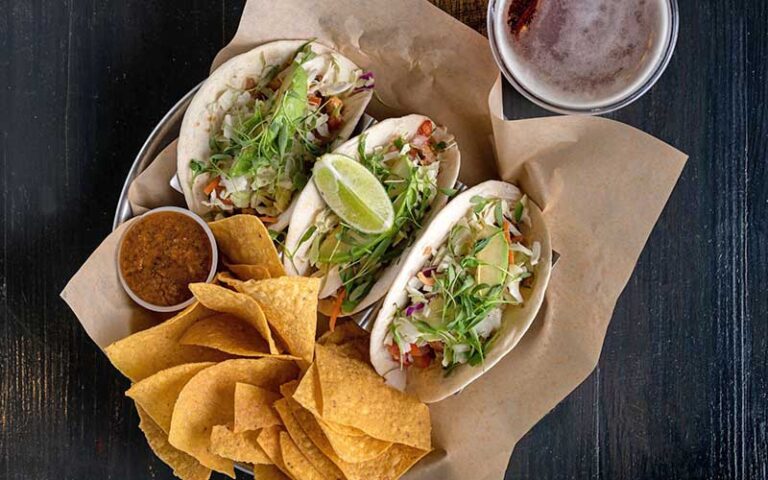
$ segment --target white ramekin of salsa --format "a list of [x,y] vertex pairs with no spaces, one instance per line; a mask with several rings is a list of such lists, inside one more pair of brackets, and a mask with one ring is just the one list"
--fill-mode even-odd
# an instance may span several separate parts
[[218,258],[218,253],[214,236],[204,220],[189,210],[176,207],[162,207],[150,211],[137,218],[128,228],[121,238],[118,250],[117,266],[120,282],[130,298],[143,307],[156,312],[171,312],[183,309],[193,303],[194,298],[188,286],[192,283],[212,281],[216,273]]

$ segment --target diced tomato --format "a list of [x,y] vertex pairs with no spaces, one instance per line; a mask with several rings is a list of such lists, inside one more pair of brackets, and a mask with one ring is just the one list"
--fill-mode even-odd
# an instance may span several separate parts
[[317,107],[321,105],[322,101],[322,99],[318,96],[313,94],[309,94],[307,98],[309,104],[314,106]]
[[203,191],[206,195],[210,195],[213,191],[219,187],[220,182],[220,178],[221,177],[217,176],[210,182],[204,187]]
[[436,341],[431,341],[433,342],[429,342],[429,346],[436,352],[441,352],[444,350],[444,346],[442,342]]
[[419,368],[428,368],[432,360],[432,357],[428,355],[424,355],[424,356],[413,357],[413,365]]
[[431,121],[430,120],[426,120],[419,126],[418,131],[418,133],[427,137],[431,136],[433,131],[433,126]]

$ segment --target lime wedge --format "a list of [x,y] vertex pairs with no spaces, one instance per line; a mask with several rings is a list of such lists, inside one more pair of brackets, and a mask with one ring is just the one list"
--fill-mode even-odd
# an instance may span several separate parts
[[366,234],[376,234],[385,232],[392,227],[394,219],[394,210],[391,202],[383,186],[375,176],[361,164],[349,157],[338,154],[328,154],[321,157],[315,164],[313,171],[314,182],[322,197],[329,207],[345,222],[354,229]]

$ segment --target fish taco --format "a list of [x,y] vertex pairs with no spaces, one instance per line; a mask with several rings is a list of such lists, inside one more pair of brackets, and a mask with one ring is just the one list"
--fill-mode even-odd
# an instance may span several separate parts
[[[373,175],[376,189],[383,189],[382,195],[393,213],[391,223],[376,233],[362,231],[351,224],[327,203],[317,185],[317,174],[301,195],[288,230],[285,247],[284,265],[288,274],[323,277],[319,309],[333,318],[357,313],[382,298],[397,274],[401,256],[445,203],[458,175],[460,160],[458,147],[446,128],[437,125],[428,117],[416,114],[382,121],[339,147],[327,159],[346,157],[357,162]],[[364,193],[362,203],[371,201]]]
[[365,72],[339,53],[317,42],[298,40],[271,42],[234,57],[215,70],[196,93],[183,119],[178,142],[178,175],[189,209],[210,220],[241,213],[258,215],[272,231],[281,231],[287,226],[295,200],[308,181],[315,159],[351,136],[372,95],[373,77],[371,72]]
[[504,182],[487,181],[459,195],[440,212],[413,247],[383,302],[372,331],[370,346],[371,361],[377,371],[391,384],[414,393],[424,402],[435,402],[459,391],[491,368],[518,343],[533,321],[543,301],[551,270],[552,256],[549,234],[539,208],[515,186]]

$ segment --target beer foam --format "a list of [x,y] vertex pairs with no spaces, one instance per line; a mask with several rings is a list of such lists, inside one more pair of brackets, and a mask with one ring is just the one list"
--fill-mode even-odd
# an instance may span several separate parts
[[497,14],[494,26],[499,53],[507,67],[521,85],[537,97],[566,108],[586,109],[603,107],[617,102],[632,94],[650,78],[663,57],[669,32],[671,14],[667,0],[538,0],[531,22],[515,35],[507,23],[510,5],[521,0],[504,0]]

